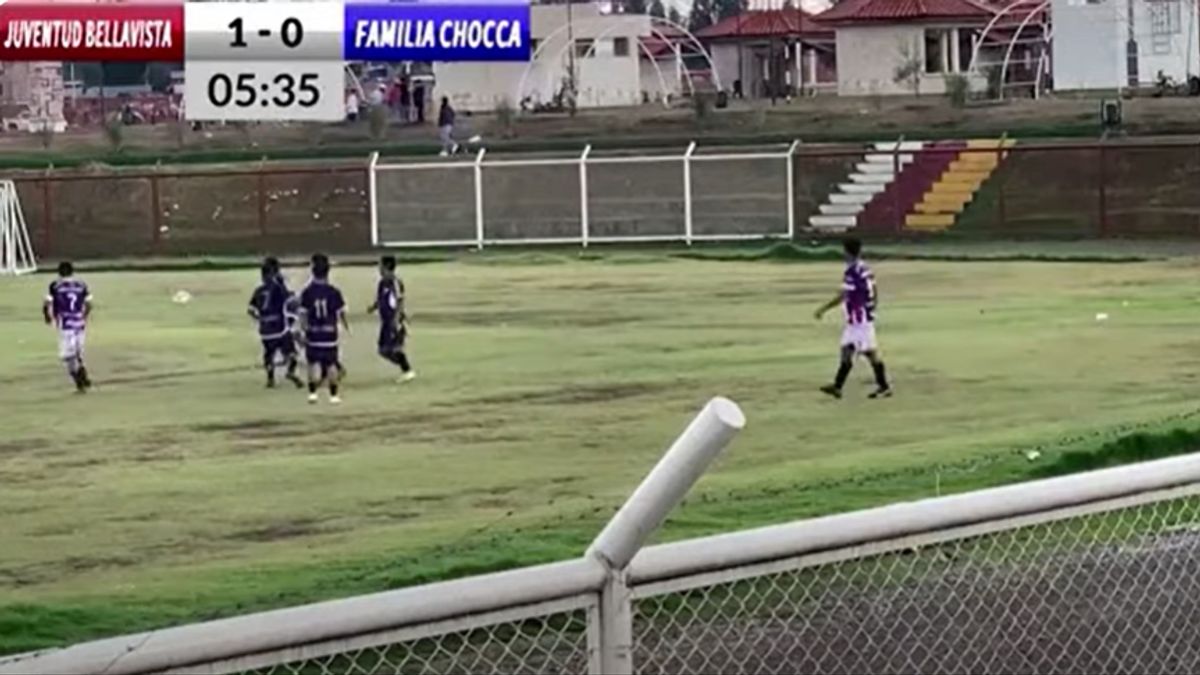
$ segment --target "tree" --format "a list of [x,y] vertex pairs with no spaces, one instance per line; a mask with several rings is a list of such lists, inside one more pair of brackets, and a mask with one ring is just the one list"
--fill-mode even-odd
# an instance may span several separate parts
[[146,80],[153,90],[157,92],[165,92],[169,90],[172,84],[172,72],[174,69],[174,64],[159,62],[153,62],[149,64],[146,73]]
[[665,7],[662,0],[652,0],[647,13],[652,16],[663,18],[667,16]]
[[895,67],[893,79],[896,84],[906,84],[912,89],[914,96],[920,97],[920,87],[923,70],[923,63],[916,45],[901,41],[899,48],[900,61]]
[[669,10],[667,18],[670,21],[675,24],[683,25],[684,19],[681,15],[678,9],[677,10],[673,5]]
[[104,74],[104,84],[111,86],[123,86],[136,85],[144,83],[148,63],[144,62],[104,62],[102,66]]
[[712,0],[713,7],[717,16],[717,20],[721,20],[740,15],[744,11],[743,0]]
[[689,17],[688,26],[689,30],[694,32],[707,27],[715,23],[714,17],[715,11],[714,0],[694,0]]
[[625,12],[635,14],[647,14],[647,7],[646,0],[624,0],[624,6]]
[[[101,86],[104,72],[101,63],[97,62],[80,62],[74,64],[74,69],[75,77],[83,82],[84,87],[89,88],[93,88]],[[72,69],[64,69],[69,72]]]

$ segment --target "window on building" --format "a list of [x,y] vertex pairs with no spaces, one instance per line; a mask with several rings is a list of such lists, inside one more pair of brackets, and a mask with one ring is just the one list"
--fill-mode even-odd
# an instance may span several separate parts
[[945,29],[926,29],[924,36],[924,48],[925,74],[937,74],[949,72],[949,31]]
[[1181,3],[1177,0],[1152,0],[1146,3],[1149,8],[1151,35],[1173,35],[1182,32]]
[[960,28],[957,32],[957,36],[959,59],[959,72],[966,72],[970,70],[973,55],[978,37],[976,31],[973,30]]
[[594,55],[594,40],[589,38],[583,39],[575,39],[575,53],[577,58],[588,58]]

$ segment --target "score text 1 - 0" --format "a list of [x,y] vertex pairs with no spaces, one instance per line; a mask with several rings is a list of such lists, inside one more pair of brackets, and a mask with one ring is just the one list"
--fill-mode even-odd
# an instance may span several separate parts
[[344,64],[340,61],[319,62],[315,61],[192,61],[187,66],[184,95],[184,112],[187,119],[197,121],[340,121],[345,118],[344,85]]
[[197,61],[298,60],[321,61],[343,61],[344,6],[338,2],[249,3],[245,2],[188,2],[185,6],[186,45],[185,58],[189,66]]

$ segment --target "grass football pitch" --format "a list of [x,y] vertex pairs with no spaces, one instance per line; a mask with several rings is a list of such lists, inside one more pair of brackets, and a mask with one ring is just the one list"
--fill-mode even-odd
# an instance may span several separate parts
[[[745,407],[749,426],[658,535],[661,540],[700,535],[1025,479],[1032,468],[1025,451],[1040,449],[1043,463],[1068,450],[1091,447],[1132,428],[1169,428],[1194,415],[1200,367],[1195,266],[1189,262],[1101,263],[881,261],[874,265],[881,287],[880,337],[898,395],[890,401],[868,401],[869,368],[859,366],[844,401],[825,400],[815,390],[832,376],[840,327],[836,312],[818,324],[811,311],[838,287],[839,264],[684,260],[646,254],[609,255],[593,261],[549,254],[488,256],[403,268],[413,314],[411,352],[421,378],[398,386],[393,368],[374,356],[376,323],[364,313],[375,286],[372,268],[334,270],[353,310],[343,407],[307,406],[301,391],[263,389],[257,339],[244,311],[257,271],[104,272],[85,275],[98,304],[87,347],[96,391],[76,397],[56,358],[55,334],[41,324],[38,308],[50,277],[34,275],[0,284],[0,653],[398,586],[578,555],[692,415],[711,395],[728,395]],[[187,305],[171,302],[180,289],[194,296]]]

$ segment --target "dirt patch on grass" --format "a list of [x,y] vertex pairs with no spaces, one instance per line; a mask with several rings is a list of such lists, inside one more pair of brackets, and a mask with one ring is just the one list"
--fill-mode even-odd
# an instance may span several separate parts
[[551,327],[572,326],[586,328],[595,328],[628,324],[641,320],[641,317],[606,313],[595,311],[567,311],[551,309],[552,310],[529,310],[490,312],[456,311],[436,311],[421,314],[420,321],[424,323],[444,325],[489,326],[499,326],[512,325],[536,327]]
[[136,375],[109,377],[96,380],[97,387],[103,387],[109,385],[141,384],[183,379],[209,375],[221,375],[241,373],[248,369],[242,367],[218,368],[149,373],[142,375]]
[[228,540],[258,543],[265,543],[329,533],[331,529],[322,526],[320,522],[314,519],[286,519],[258,527],[236,531],[223,537]]
[[577,405],[599,403],[648,395],[675,388],[677,383],[614,383],[593,385],[572,385],[540,390],[517,392],[473,399],[466,403],[482,405],[510,405],[514,404],[537,405]]
[[189,429],[201,433],[223,433],[251,431],[258,431],[286,426],[286,422],[276,419],[266,418],[235,421],[225,421],[192,425]]
[[613,293],[623,295],[658,294],[663,292],[662,286],[658,286],[646,284],[637,284],[596,281],[584,283],[569,283],[553,286],[550,290],[574,293]]
[[34,438],[32,439],[24,439],[13,441],[8,441],[0,442],[0,458],[8,458],[42,451],[51,447],[50,441],[42,438]]

